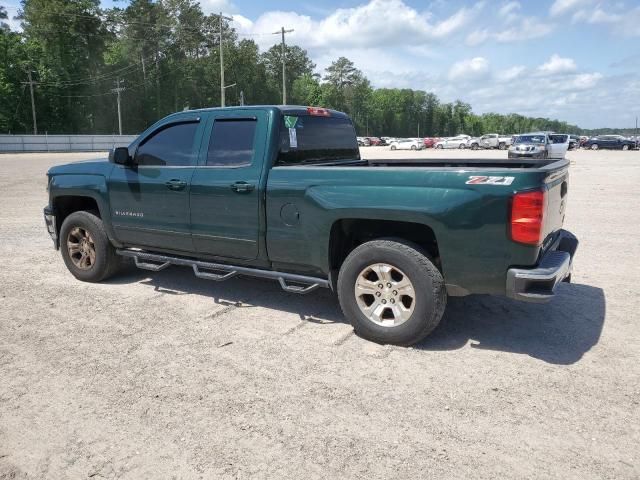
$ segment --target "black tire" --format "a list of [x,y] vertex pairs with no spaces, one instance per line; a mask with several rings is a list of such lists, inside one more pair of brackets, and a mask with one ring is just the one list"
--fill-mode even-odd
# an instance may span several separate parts
[[499,150],[504,150],[506,146],[507,145],[503,142],[500,142],[498,146]]
[[[63,259],[68,269],[74,277],[82,281],[95,283],[105,280],[117,272],[123,263],[108,238],[102,221],[96,212],[78,211],[69,215],[62,224],[60,232],[60,248]],[[95,253],[95,262],[88,269],[81,269],[73,261],[67,245],[70,233],[78,227],[86,231],[92,236]]]
[[[381,239],[364,243],[353,250],[344,261],[339,272],[337,291],[342,311],[353,327],[358,336],[378,343],[408,346],[417,343],[434,330],[442,318],[447,300],[446,288],[442,275],[418,245],[398,239]],[[376,324],[365,315],[358,305],[355,293],[355,283],[362,270],[377,263],[386,263],[399,269],[408,277],[416,292],[415,303],[412,314],[404,323],[389,327]]]
[[436,145],[436,149],[442,149],[444,148],[442,144],[438,145]]
[[599,146],[596,142],[589,147],[593,150],[598,150],[599,148]]
[[466,145],[464,144],[460,144],[459,147],[459,149],[465,149],[466,147]]
[[478,144],[474,143],[471,145],[471,149],[474,150],[478,150],[479,146],[478,148]]
[[414,151],[418,149],[417,148],[415,145],[413,145],[410,147],[412,151],[413,149]]
[[391,145],[390,149],[392,150],[396,150],[396,146],[395,145]]
[[622,146],[622,150],[625,151],[629,150],[629,145],[626,145],[626,144]]

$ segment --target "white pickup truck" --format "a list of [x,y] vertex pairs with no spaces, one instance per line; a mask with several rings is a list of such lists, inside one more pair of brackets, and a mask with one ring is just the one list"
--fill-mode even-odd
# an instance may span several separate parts
[[496,148],[502,150],[508,148],[512,143],[512,136],[501,136],[498,134],[485,134],[484,136],[469,139],[467,143],[467,147],[476,150],[480,148],[492,149]]

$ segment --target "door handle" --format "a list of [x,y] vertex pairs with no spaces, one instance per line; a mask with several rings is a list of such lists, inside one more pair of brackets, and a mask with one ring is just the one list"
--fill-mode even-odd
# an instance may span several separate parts
[[254,190],[255,186],[252,184],[247,183],[247,182],[240,181],[234,183],[230,185],[230,188],[234,191],[238,193],[245,193],[250,192]]
[[177,179],[173,179],[168,181],[164,184],[171,190],[178,191],[182,190],[187,186],[186,182]]

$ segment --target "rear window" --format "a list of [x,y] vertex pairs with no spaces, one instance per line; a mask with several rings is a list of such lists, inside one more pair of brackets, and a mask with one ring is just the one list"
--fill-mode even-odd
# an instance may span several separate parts
[[351,122],[348,118],[340,117],[331,117],[304,115],[283,115],[280,128],[280,144],[277,165],[293,165],[334,162],[345,160],[358,160],[360,156],[355,131]]

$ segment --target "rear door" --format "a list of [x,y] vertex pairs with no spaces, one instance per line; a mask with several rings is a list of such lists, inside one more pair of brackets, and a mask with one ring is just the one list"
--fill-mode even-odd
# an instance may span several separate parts
[[191,251],[193,247],[191,240],[189,214],[189,195],[191,178],[193,174],[203,127],[200,117],[193,116],[170,120],[151,131],[138,143],[134,158],[135,164],[131,166],[115,165],[108,181],[108,188],[112,222],[117,238],[123,243],[135,246],[146,246],[172,250]]
[[191,216],[191,231],[195,250],[200,253],[229,258],[251,260],[258,256],[260,228],[260,179],[267,148],[267,138],[268,116],[266,111],[247,110],[221,111],[213,113],[207,124],[201,155],[192,179],[190,194]]

